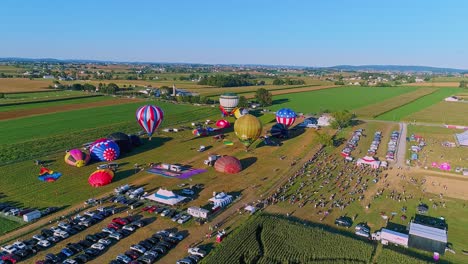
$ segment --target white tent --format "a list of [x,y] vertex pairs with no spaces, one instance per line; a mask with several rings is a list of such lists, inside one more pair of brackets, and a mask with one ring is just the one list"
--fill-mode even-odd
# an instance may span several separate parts
[[457,141],[460,146],[468,146],[468,130],[462,133],[456,134],[456,137]]
[[209,201],[213,202],[215,208],[216,207],[223,207],[231,203],[233,199],[234,198],[230,195],[228,195],[223,192],[216,194],[214,194],[214,197],[210,198]]
[[365,158],[361,158],[357,159],[357,163],[356,161],[357,166],[368,165],[370,165],[372,168],[377,169],[380,167],[380,161],[376,160],[372,157],[368,156],[363,157]]
[[245,207],[244,210],[250,212],[250,214],[252,214],[256,212],[256,208],[253,206],[249,205]]
[[169,205],[174,205],[186,199],[187,197],[182,196],[178,195],[173,192],[169,190],[161,189],[160,188],[157,192],[152,195],[147,196],[146,198],[157,202]]

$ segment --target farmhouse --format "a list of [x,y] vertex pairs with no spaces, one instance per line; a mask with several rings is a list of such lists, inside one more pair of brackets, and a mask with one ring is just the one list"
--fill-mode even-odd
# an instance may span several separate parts
[[152,195],[147,196],[146,198],[155,201],[159,203],[170,205],[174,205],[179,203],[186,199],[186,197],[178,195],[173,192],[169,190],[161,189],[160,188],[157,192]]

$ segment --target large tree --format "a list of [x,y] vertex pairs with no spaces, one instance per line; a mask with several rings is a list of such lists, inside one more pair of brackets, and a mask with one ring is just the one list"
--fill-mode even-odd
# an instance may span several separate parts
[[325,133],[320,133],[317,131],[315,131],[316,136],[319,143],[325,146],[329,146],[333,145],[333,135],[330,135],[324,132]]
[[331,123],[332,128],[339,129],[341,129],[350,126],[352,123],[352,119],[356,116],[352,113],[346,110],[342,110],[344,111],[337,111],[332,113],[332,115],[334,119]]
[[263,88],[261,88],[256,91],[255,97],[258,102],[259,103],[263,106],[268,106],[272,105],[272,94],[267,90]]
[[248,107],[249,104],[248,101],[245,96],[240,96],[239,98],[238,107]]

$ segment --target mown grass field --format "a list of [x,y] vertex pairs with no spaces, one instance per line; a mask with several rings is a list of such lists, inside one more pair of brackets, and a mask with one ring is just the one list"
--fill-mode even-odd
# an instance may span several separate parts
[[5,233],[22,225],[22,224],[16,221],[11,220],[1,217],[0,218],[0,235],[1,235]]
[[[418,99],[410,103],[385,113],[376,117],[376,119],[383,120],[399,121],[412,114],[416,112],[420,111],[437,103],[441,101],[445,98],[449,96],[454,95],[462,91],[462,89],[458,88],[442,88],[428,95]],[[450,114],[449,112],[445,114]]]
[[431,123],[437,123],[455,125],[464,125],[468,126],[468,103],[454,102],[449,102],[441,101],[420,111],[415,112],[403,118],[403,120],[410,121],[422,122]]
[[284,107],[290,107],[298,112],[309,113],[319,113],[327,110],[331,111],[340,110],[351,110],[363,107],[370,104],[383,101],[402,94],[412,92],[418,89],[413,87],[366,87],[347,86],[343,87],[333,88],[308,92],[282,95],[274,96],[272,110],[277,110]]
[[416,90],[412,92],[402,94],[391,98],[384,101],[369,105],[355,110],[356,115],[359,117],[369,117],[373,118],[387,112],[416,100],[417,99],[432,93],[437,90],[433,88],[422,88]]
[[57,99],[57,101],[31,103],[14,105],[9,105],[3,106],[0,102],[0,112],[7,111],[13,111],[29,109],[57,106],[76,104],[84,104],[104,101],[116,99],[108,96],[103,96],[81,97],[84,95],[76,95],[71,95],[68,97],[62,97],[62,96],[43,98],[46,100],[53,100]]

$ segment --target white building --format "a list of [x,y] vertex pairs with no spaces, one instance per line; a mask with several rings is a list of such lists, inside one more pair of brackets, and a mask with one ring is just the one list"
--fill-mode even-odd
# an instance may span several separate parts
[[214,207],[224,207],[232,202],[233,198],[233,196],[231,195],[227,195],[227,194],[223,192],[216,194],[215,192],[213,197],[208,200],[211,201],[214,205]]
[[187,213],[192,216],[197,218],[201,218],[205,219],[208,218],[209,211],[205,209],[197,207],[190,207],[187,209]]
[[333,118],[331,115],[327,115],[325,114],[319,117],[317,121],[317,125],[321,127],[330,126],[331,124],[331,120],[332,122]]

